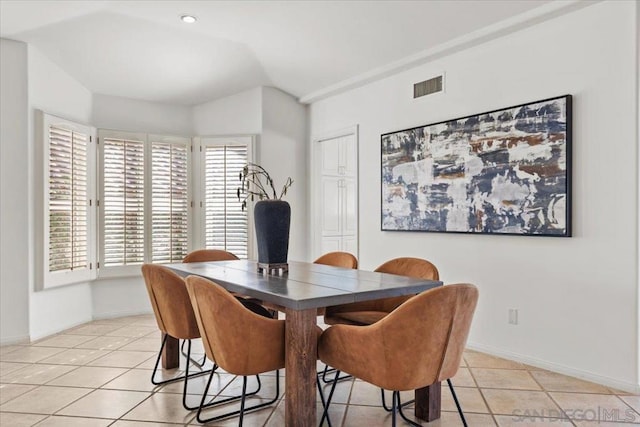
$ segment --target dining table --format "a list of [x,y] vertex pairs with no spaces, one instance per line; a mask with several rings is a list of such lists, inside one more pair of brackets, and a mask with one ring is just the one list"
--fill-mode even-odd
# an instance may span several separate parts
[[[420,279],[397,275],[296,261],[288,261],[288,270],[259,271],[257,262],[249,260],[224,261],[166,264],[167,267],[183,277],[195,275],[211,280],[229,291],[261,300],[267,306],[285,313],[285,426],[312,427],[317,423],[316,402],[317,348],[317,309],[330,306],[390,297],[416,294],[443,284],[439,281]],[[440,418],[441,386],[439,382],[430,386],[415,390],[415,417],[425,421],[431,421]],[[163,354],[163,367],[169,369],[179,366],[179,347],[177,338],[168,337]]]

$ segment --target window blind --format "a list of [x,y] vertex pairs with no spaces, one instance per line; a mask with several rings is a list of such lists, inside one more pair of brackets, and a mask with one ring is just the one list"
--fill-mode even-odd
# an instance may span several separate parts
[[205,247],[210,248],[227,250],[242,258],[248,258],[248,225],[247,212],[241,210],[241,204],[237,198],[237,189],[240,184],[238,176],[248,161],[248,145],[205,145],[203,149],[204,173],[204,221]]
[[152,252],[152,262],[180,262],[188,252],[189,201],[188,186],[188,147],[186,143],[151,142],[151,201],[152,207],[151,220],[152,234],[151,238]]
[[103,144],[103,224],[104,230],[103,253],[104,266],[118,266],[144,263],[145,248],[144,241],[145,222],[144,213],[144,141],[123,139],[105,138]]
[[48,262],[49,272],[71,271],[89,268],[88,253],[88,231],[89,223],[88,196],[87,145],[89,141],[88,135],[51,125],[48,129],[49,147],[48,163],[49,167],[49,257]]

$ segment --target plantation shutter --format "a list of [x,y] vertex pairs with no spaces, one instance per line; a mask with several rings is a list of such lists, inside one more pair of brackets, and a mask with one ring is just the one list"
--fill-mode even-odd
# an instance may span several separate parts
[[152,254],[151,258],[153,263],[170,262],[180,262],[188,252],[189,220],[188,163],[189,145],[183,142],[151,142],[151,238]]
[[38,212],[35,222],[35,233],[42,242],[34,246],[34,253],[38,266],[35,270],[35,286],[37,290],[76,283],[85,282],[96,278],[95,239],[95,171],[96,165],[94,128],[50,115],[38,110],[35,118],[36,128],[35,139],[41,143],[42,150],[36,153],[34,175],[36,192],[43,196],[34,203]]
[[250,143],[235,143],[231,144],[223,143],[204,143],[203,147],[204,183],[203,193],[204,203],[204,242],[206,248],[221,249],[229,251],[244,259],[248,258],[248,222],[247,211],[241,210],[241,203],[237,197],[237,189],[240,184],[239,175],[243,168],[249,160]]
[[103,232],[102,259],[105,267],[141,264],[144,262],[145,249],[144,180],[144,142],[140,140],[134,140],[110,138],[103,138],[102,142],[103,146],[103,218]]
[[87,134],[76,132],[52,125],[49,129],[49,207],[49,234],[48,271],[53,272],[89,269],[88,236],[89,222],[88,195],[87,146],[89,142],[89,138]]

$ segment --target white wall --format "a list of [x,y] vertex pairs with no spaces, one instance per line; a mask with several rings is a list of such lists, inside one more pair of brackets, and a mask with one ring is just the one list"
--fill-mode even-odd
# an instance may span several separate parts
[[27,211],[29,207],[27,186],[29,181],[28,171],[29,155],[27,140],[28,136],[27,101],[27,44],[4,39],[0,39],[0,90],[2,94],[0,108],[0,188],[0,344],[20,341],[28,339],[29,329],[29,256]]
[[91,124],[98,128],[166,135],[192,136],[192,107],[186,106],[158,103],[100,94],[94,94],[93,99]]
[[233,95],[193,107],[192,114],[192,129],[194,135],[207,136],[214,136],[246,134],[259,134],[262,129],[262,91],[260,87],[252,89]]
[[[54,115],[82,123],[89,123],[91,118],[92,94],[64,71],[48,59],[33,46],[28,47],[28,141],[29,165],[23,165],[28,171],[29,179],[23,183],[18,181],[14,183],[16,187],[15,191],[22,191],[29,196],[28,224],[29,232],[23,237],[29,244],[29,258],[30,262],[28,274],[30,294],[30,336],[32,340],[40,338],[92,319],[91,292],[90,284],[86,283],[34,292],[34,270],[43,261],[35,259],[34,250],[36,246],[44,243],[43,237],[35,234],[35,224],[36,216],[41,216],[42,212],[35,212],[35,197],[42,197],[42,185],[34,179],[36,169],[35,158],[36,150],[42,150],[41,141],[34,141],[34,122],[35,110],[39,109]],[[27,221],[27,216],[23,216],[23,221]]]
[[[637,15],[635,2],[603,2],[466,50],[313,104],[310,110],[311,135],[318,135],[356,124],[360,125],[360,252],[362,268],[372,269],[388,258],[400,256],[427,257],[439,267],[444,283],[471,282],[480,288],[480,299],[469,343],[477,348],[626,389],[638,389],[638,220],[637,141],[638,111],[636,101]],[[573,227],[574,237],[565,239],[534,237],[380,232],[380,134],[554,96],[573,93]],[[412,101],[412,84],[441,72],[446,71],[446,93]],[[520,325],[507,325],[507,309],[520,309]]]
[[307,193],[308,171],[307,127],[306,106],[302,105],[292,96],[275,88],[264,87],[262,91],[262,131],[258,145],[258,161],[271,175],[278,191],[289,176],[295,181],[284,199],[290,203],[292,212],[290,235],[289,259],[296,260],[307,260],[309,238],[307,209],[308,203]]
[[100,279],[92,283],[92,310],[94,319],[110,318],[148,313],[152,313],[152,309],[144,282],[141,275],[134,277],[111,279]]

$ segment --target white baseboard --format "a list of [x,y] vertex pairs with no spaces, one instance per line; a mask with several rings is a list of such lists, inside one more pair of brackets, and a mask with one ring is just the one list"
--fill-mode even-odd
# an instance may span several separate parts
[[132,316],[149,314],[153,314],[154,311],[145,309],[143,310],[116,311],[94,314],[93,320],[101,320],[112,319],[120,317]]
[[35,334],[30,334],[30,341],[32,342],[40,340],[59,333],[72,328],[79,326],[91,321],[91,319],[89,318],[80,321],[61,326],[58,326],[49,330]]
[[103,313],[95,316],[91,319],[88,319],[59,327],[32,335],[31,336],[27,335],[4,337],[0,338],[0,345],[4,346],[4,345],[27,344],[52,336],[69,329],[76,327],[94,320],[111,319],[120,317],[150,314],[154,313],[150,310],[132,310],[130,311],[124,311]]
[[467,348],[529,365],[566,375],[589,381],[619,390],[636,394],[640,394],[640,384],[636,384],[632,382],[623,381],[582,370],[528,356],[477,343],[467,342]]
[[18,336],[14,336],[4,337],[0,338],[0,345],[3,346],[7,345],[28,344],[29,342],[29,336],[27,335],[20,335]]

